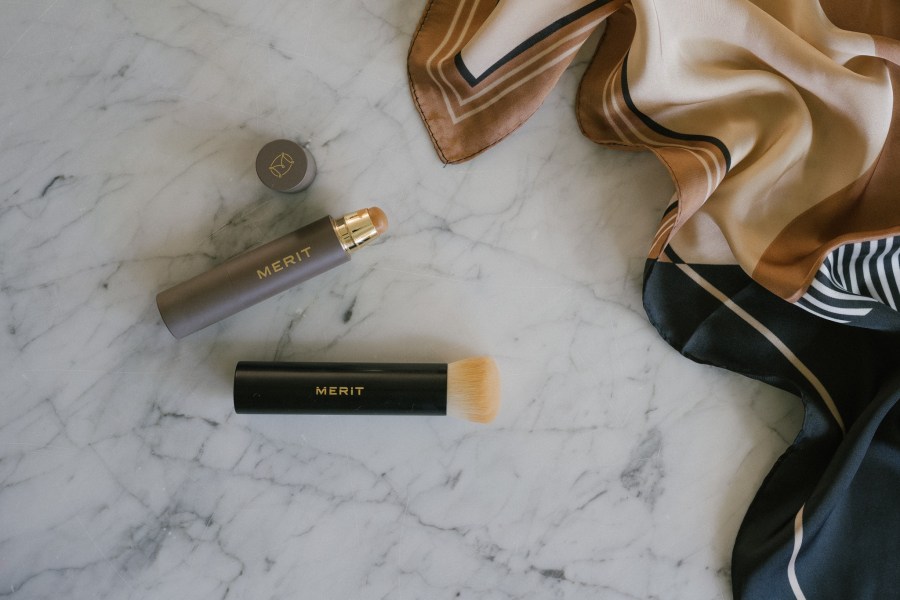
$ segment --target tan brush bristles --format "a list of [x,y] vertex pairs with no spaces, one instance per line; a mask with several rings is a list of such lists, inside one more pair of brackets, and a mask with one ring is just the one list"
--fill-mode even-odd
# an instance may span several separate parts
[[500,400],[500,383],[499,370],[491,357],[475,357],[454,362],[448,365],[447,388],[447,414],[459,418],[482,423],[492,422],[498,412]]

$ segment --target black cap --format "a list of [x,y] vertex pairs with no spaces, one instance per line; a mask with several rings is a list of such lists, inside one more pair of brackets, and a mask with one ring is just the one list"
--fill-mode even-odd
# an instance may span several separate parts
[[264,185],[276,191],[289,193],[298,192],[308,187],[315,177],[316,171],[315,160],[310,152],[295,142],[283,139],[279,139],[268,143],[260,150],[256,160],[256,169],[258,176]]

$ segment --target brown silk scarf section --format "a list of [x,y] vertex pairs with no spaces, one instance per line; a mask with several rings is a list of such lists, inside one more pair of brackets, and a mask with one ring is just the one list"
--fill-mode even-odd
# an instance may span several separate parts
[[[589,3],[589,10],[577,9],[547,24],[552,30],[540,36],[541,30],[525,34],[525,39],[503,38],[503,30],[495,35],[512,44],[501,48],[487,75],[461,71],[459,55],[479,32],[493,33],[492,26],[503,25],[497,2],[490,0],[462,0],[458,2],[430,1],[415,34],[408,60],[410,86],[416,103],[442,161],[450,164],[468,160],[499,141],[516,129],[536,111],[584,42],[605,17],[623,4],[622,0]],[[512,13],[521,8],[521,2],[500,2]],[[523,42],[529,42],[525,49],[520,47]]]
[[886,238],[900,234],[900,212],[891,196],[900,186],[900,170],[891,167],[900,142],[894,103],[900,47],[895,40],[898,19],[896,3],[801,0],[661,0],[539,3],[519,0],[430,0],[409,50],[410,90],[442,161],[450,163],[467,160],[506,137],[533,114],[588,36],[606,20],[606,31],[581,85],[576,112],[584,133],[594,141],[612,147],[650,149],[668,167],[677,191],[651,245],[650,258],[666,259],[666,247],[691,264],[737,264],[756,281],[785,300],[796,302],[804,296],[825,259],[844,244]]

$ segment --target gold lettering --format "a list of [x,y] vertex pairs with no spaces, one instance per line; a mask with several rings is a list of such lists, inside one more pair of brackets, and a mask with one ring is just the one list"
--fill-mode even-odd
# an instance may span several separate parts
[[303,261],[303,256],[309,259],[310,255],[311,247],[306,247],[290,255],[286,256],[281,259],[263,267],[262,269],[257,269],[257,275],[258,279],[263,279],[276,273],[298,264]]
[[362,395],[365,386],[315,386],[315,395],[344,396],[353,396]]

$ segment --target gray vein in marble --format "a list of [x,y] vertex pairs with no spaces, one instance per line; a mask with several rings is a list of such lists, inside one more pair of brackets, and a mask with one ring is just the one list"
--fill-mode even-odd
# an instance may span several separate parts
[[652,509],[663,492],[662,483],[665,473],[661,456],[663,442],[661,432],[655,428],[648,431],[646,435],[633,450],[628,464],[621,474],[620,479],[624,487],[647,503]]

